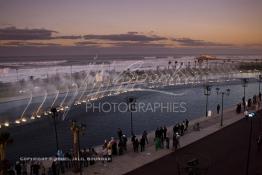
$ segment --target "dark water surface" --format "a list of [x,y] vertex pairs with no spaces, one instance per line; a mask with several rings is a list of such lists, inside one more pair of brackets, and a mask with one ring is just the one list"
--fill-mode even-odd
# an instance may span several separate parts
[[[197,87],[178,87],[161,89],[166,92],[172,92],[178,94],[182,93],[182,96],[173,96],[161,93],[142,91],[125,93],[115,96],[105,97],[95,102],[95,104],[102,102],[118,103],[125,102],[128,96],[132,96],[136,97],[138,103],[152,104],[157,102],[165,104],[170,103],[184,103],[187,111],[173,112],[166,111],[162,112],[159,110],[155,112],[133,112],[133,121],[135,133],[140,134],[144,130],[151,131],[162,125],[170,126],[185,119],[194,119],[205,115],[206,98],[203,94],[204,92],[203,87]],[[105,138],[116,137],[116,132],[117,128],[121,128],[126,135],[130,135],[130,112],[123,113],[118,111],[106,113],[95,111],[86,112],[86,106],[84,105],[74,106],[69,112],[65,121],[58,121],[57,127],[60,147],[65,151],[69,150],[72,146],[72,138],[70,128],[71,120],[73,119],[86,124],[87,127],[85,133],[81,138],[81,143],[83,147],[88,147],[102,144]],[[8,146],[7,155],[8,159],[14,160],[22,156],[49,156],[54,155],[56,148],[54,130],[52,118],[48,117],[44,117],[33,122],[23,125],[6,128],[1,128],[0,130],[8,130],[15,142]],[[13,119],[19,117],[27,103],[28,99],[5,103],[1,103],[0,106],[1,123],[8,117]],[[227,108],[234,106],[241,101],[243,94],[243,88],[241,84],[219,85],[221,89],[231,88],[230,96],[225,96],[224,107]],[[209,108],[214,112],[217,104],[221,102],[221,95],[217,95],[215,90],[216,86],[212,87],[212,93],[209,99]],[[254,94],[258,93],[258,83],[249,83],[246,89],[246,94],[247,98],[251,98]],[[33,100],[28,111],[33,111],[41,102],[43,97],[33,98]],[[44,107],[46,107],[52,103],[54,97],[48,97]],[[58,99],[56,106],[63,100],[62,94]]]

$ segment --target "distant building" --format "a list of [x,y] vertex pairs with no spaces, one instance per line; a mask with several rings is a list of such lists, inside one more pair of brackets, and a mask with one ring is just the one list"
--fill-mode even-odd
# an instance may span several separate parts
[[201,56],[194,58],[199,62],[200,62],[212,60],[217,60],[219,59],[213,56],[207,55],[201,55]]

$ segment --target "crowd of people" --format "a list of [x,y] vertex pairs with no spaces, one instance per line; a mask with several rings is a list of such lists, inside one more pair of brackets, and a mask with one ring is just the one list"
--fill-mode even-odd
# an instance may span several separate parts
[[[64,153],[60,150],[54,158],[59,158],[64,160],[62,161],[54,160],[50,163],[46,164],[41,161],[17,161],[15,165],[10,167],[8,171],[8,175],[55,175],[64,174],[66,171],[75,169],[75,167],[79,167],[79,160],[74,160],[74,154],[72,149]],[[80,150],[79,155],[80,160],[81,164],[81,168],[91,166],[95,164],[97,159],[96,158],[100,157],[101,162],[105,164],[112,162],[114,156],[120,156],[124,154],[128,151],[127,144],[128,146],[128,138],[119,127],[117,130],[117,138],[112,137],[108,140],[104,140],[101,151],[97,151],[93,148],[85,148]],[[156,129],[155,132],[155,136],[153,142],[156,150],[163,149],[163,148],[170,149],[170,139],[167,127],[163,126]],[[142,136],[137,136],[133,133],[130,140],[132,144],[133,148],[133,152],[137,153],[146,151],[146,145],[149,144],[148,134],[145,129],[141,135]],[[189,122],[186,118],[183,122],[175,124],[173,128],[173,148],[174,150],[178,149],[179,145],[179,137],[184,135],[188,128]]]
[[248,113],[248,109],[249,109],[253,106],[251,105],[255,106],[256,110],[258,110],[258,109],[261,104],[262,96],[260,92],[258,95],[254,95],[253,97],[246,100],[244,96],[242,99],[242,103],[238,103],[236,109],[236,113],[239,113],[237,114],[241,113],[242,109],[246,111],[244,111],[245,115]]

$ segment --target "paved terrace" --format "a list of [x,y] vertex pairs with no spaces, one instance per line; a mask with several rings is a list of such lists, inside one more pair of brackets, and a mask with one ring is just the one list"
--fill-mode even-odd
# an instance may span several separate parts
[[[154,132],[150,132],[148,135],[149,143],[146,147],[144,152],[135,153],[134,154],[132,144],[129,138],[128,143],[128,151],[123,154],[124,155],[118,156],[113,156],[113,161],[105,164],[101,162],[97,162],[93,165],[83,169],[82,175],[90,175],[94,174],[98,175],[117,175],[124,174],[156,160],[173,152],[172,148],[172,144],[173,126],[167,128],[168,130],[167,135],[170,139],[170,149],[161,149],[157,151],[155,150],[154,139]],[[185,135],[180,138],[180,148],[184,147],[205,137],[220,130],[225,127],[230,125],[238,121],[243,118],[243,113],[239,114],[235,113],[235,107],[230,109],[224,110],[224,123],[222,128],[220,125],[220,116],[216,115],[209,117],[203,117],[193,120],[191,120],[189,124],[189,128]],[[193,130],[193,125],[198,122],[200,123],[200,131]],[[66,175],[73,175],[73,172],[67,172]],[[98,152],[100,152],[99,149],[103,146],[97,147]],[[140,134],[137,138],[141,138]]]
[[[147,164],[124,175],[143,175],[147,174],[154,175],[185,175],[192,174],[192,170],[194,170],[196,174],[207,175],[262,175],[262,145],[258,146],[257,142],[258,136],[262,136],[262,111],[260,110],[254,118],[242,119],[229,126],[193,143],[150,163]],[[192,168],[192,163],[189,167],[188,162],[192,162],[197,159],[198,165]]]

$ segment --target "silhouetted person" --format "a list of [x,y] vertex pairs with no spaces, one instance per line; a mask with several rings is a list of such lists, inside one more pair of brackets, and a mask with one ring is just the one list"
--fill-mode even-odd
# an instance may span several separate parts
[[242,98],[242,103],[244,107],[246,106],[245,97]]
[[122,135],[122,131],[119,127],[117,133],[119,140],[121,139],[123,134]]
[[52,169],[52,171],[53,175],[57,175],[58,174],[57,171],[57,167],[56,162],[53,162],[51,167]]
[[185,121],[185,127],[186,125],[185,130],[189,129],[188,128],[189,122],[187,118]]
[[15,168],[16,172],[17,175],[21,175],[21,172],[22,168],[20,162],[16,162]]
[[119,152],[118,150],[120,156],[121,154],[122,156],[124,148],[124,144],[122,140],[123,139],[120,139],[118,144],[118,148]]
[[217,108],[217,114],[221,113],[220,112],[220,105],[218,103]]
[[173,149],[177,150],[178,148],[179,142],[176,134],[174,134],[173,137]]
[[240,103],[238,104],[237,105],[236,111],[238,114],[241,113],[241,103]]
[[40,165],[36,163],[35,162],[32,166],[31,164],[31,171],[33,175],[39,175],[39,173]]
[[180,124],[180,130],[181,136],[184,135],[184,125],[182,124]]
[[164,139],[166,139],[167,131],[166,125],[165,127],[164,125],[163,131],[163,135]]
[[175,133],[179,132],[178,129],[178,125],[176,125],[178,124],[174,125],[173,130],[173,134],[177,134]]
[[132,143],[134,152],[136,152],[136,136],[134,135],[133,134],[131,139]]
[[169,137],[166,137],[165,141],[166,139],[166,148],[169,149],[170,141]]
[[134,152],[138,152],[139,144],[139,143],[138,139],[135,139],[134,144]]
[[144,138],[146,143],[148,144],[149,143],[148,140],[147,135],[147,131],[145,130],[142,135],[143,139]]
[[140,140],[140,148],[142,149],[140,149],[142,153],[145,149],[145,139],[142,137]]
[[127,138],[124,134],[122,137],[123,144],[123,148],[126,152],[127,150]]
[[252,103],[252,101],[250,97],[248,100],[248,107],[251,107]]

